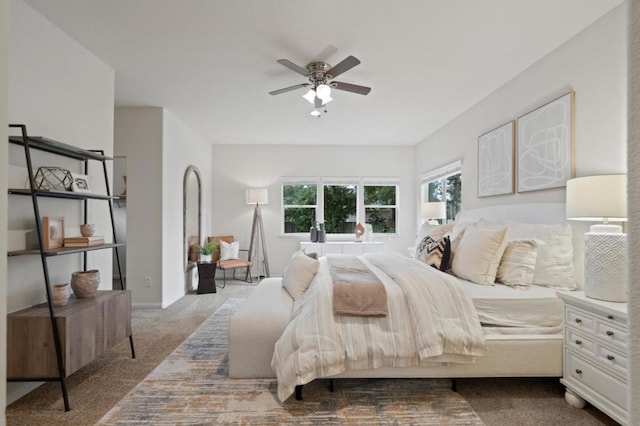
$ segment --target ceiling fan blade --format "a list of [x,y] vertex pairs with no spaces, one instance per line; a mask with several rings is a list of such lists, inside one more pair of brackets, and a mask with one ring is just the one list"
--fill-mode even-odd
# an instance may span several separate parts
[[301,83],[303,84],[299,84],[276,90],[269,92],[270,95],[276,95],[290,91],[310,86],[310,83]]
[[332,76],[329,78],[334,78],[343,73],[360,64],[359,60],[353,56],[349,56],[326,72],[326,74]]
[[346,91],[363,95],[367,95],[372,89],[369,87],[358,85],[348,83],[332,81],[331,86],[336,89]]
[[306,77],[308,74],[307,70],[286,59],[281,59],[277,60],[277,62],[282,65]]

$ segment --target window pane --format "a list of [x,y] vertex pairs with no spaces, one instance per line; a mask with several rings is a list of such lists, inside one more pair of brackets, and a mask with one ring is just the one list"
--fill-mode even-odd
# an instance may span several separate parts
[[326,185],[324,188],[324,215],[325,229],[328,234],[337,233],[355,233],[356,217],[357,191],[357,185]]
[[364,205],[396,205],[396,187],[387,185],[388,186],[364,186]]
[[365,211],[366,223],[372,224],[373,232],[378,233],[396,233],[396,208],[366,208]]
[[442,178],[434,181],[429,182],[428,187],[428,202],[435,202],[443,200],[443,191]]
[[457,213],[460,211],[461,203],[462,187],[461,189],[462,183],[461,174],[460,173],[453,175],[449,176],[446,180],[447,208],[447,220],[454,220]]
[[315,184],[283,184],[283,205],[316,205],[317,188]]
[[284,233],[302,233],[309,232],[310,229],[316,216],[316,209],[315,208],[285,208],[284,214],[285,218],[284,229]]

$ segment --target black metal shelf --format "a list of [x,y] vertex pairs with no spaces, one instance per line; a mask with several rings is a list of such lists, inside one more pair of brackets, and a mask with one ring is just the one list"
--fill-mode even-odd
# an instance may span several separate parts
[[[86,150],[48,138],[36,136],[29,136],[26,138],[29,148],[47,152],[79,160],[94,160],[102,162],[113,159],[94,151]],[[25,146],[25,139],[21,136],[9,136],[9,142],[18,145]]]
[[[125,246],[125,243],[107,243],[84,247],[65,247],[43,251],[43,255],[47,257],[57,256],[69,254],[80,253],[90,251],[114,248]],[[7,255],[10,257],[28,255],[40,255],[41,253],[39,249],[28,249],[24,250],[7,251]]]
[[9,188],[8,193],[15,195],[24,195],[28,196],[35,195],[39,197],[43,197],[63,199],[84,200],[90,199],[103,200],[117,200],[121,198],[117,196],[110,196],[102,194],[90,193],[83,193],[67,191],[57,191],[53,190],[49,191],[31,191],[30,189],[14,188]]

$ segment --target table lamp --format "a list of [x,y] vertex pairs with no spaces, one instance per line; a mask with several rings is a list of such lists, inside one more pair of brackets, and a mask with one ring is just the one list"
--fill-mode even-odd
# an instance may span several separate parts
[[615,302],[623,302],[627,300],[627,249],[626,234],[622,233],[622,226],[609,223],[627,221],[627,204],[626,175],[620,175],[602,175],[576,178],[568,181],[566,188],[566,215],[568,220],[601,221],[601,224],[595,224],[590,227],[590,231],[585,234],[585,274],[584,289],[586,297]]
[[427,220],[428,224],[437,225],[440,223],[436,221],[440,219],[446,220],[446,202],[426,202],[422,204],[421,214],[422,218]]

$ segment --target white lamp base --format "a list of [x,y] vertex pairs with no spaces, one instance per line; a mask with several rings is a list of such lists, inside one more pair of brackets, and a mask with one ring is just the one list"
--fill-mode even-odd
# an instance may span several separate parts
[[619,225],[593,225],[585,236],[585,277],[584,290],[586,296],[604,301],[621,302],[627,301],[627,253],[626,234],[621,233],[622,229]]

